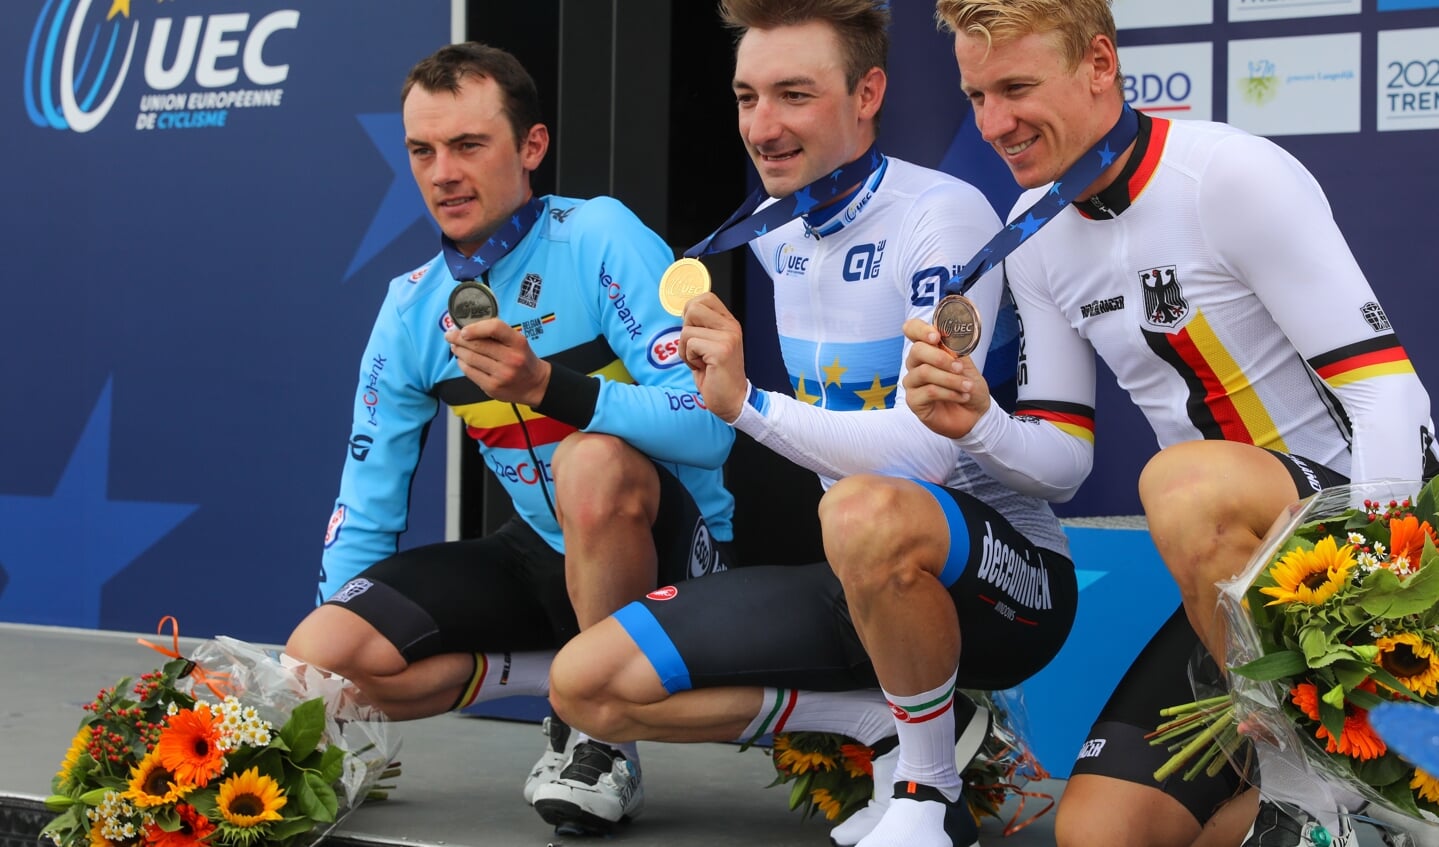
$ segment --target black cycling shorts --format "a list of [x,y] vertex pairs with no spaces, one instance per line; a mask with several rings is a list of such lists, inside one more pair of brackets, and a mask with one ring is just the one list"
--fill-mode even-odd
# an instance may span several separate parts
[[[829,691],[876,687],[875,672],[858,638],[838,579],[826,563],[789,567],[749,567],[661,589],[623,608],[615,615],[652,664],[669,692],[720,686],[767,686]],[[952,573],[947,568],[944,575],[960,621],[962,650],[957,682],[967,689],[1008,689],[1040,670],[1058,653],[1072,625],[1078,594],[1071,560],[1032,544],[999,513],[966,493],[928,486],[935,492],[950,519]]]
[[[400,552],[373,565],[347,583],[325,603],[353,610],[383,634],[410,663],[435,655],[462,652],[489,652],[558,649],[579,631],[566,589],[564,556],[550,547],[536,531],[518,517],[511,517],[498,531],[482,538],[432,544]],[[656,463],[660,481],[660,503],[652,533],[658,555],[658,584],[667,584],[735,566],[728,543],[715,540],[689,492],[673,474]]]
[[[1191,664],[1218,684],[1218,667],[1201,645],[1181,606],[1140,652],[1101,711],[1079,753],[1071,774],[1095,774],[1156,787],[1182,803],[1202,826],[1221,805],[1245,787],[1245,781],[1233,767],[1226,767],[1214,778],[1201,774],[1191,781],[1185,782],[1179,772],[1160,784],[1152,776],[1172,754],[1162,746],[1153,746],[1143,737],[1161,724],[1160,710],[1197,699],[1190,673]],[[1346,476],[1302,457],[1269,451],[1284,464],[1301,499],[1326,488],[1349,483]]]

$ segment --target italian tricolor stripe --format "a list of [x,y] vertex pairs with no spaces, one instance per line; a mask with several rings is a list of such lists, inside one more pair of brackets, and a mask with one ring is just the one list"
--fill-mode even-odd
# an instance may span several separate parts
[[1189,387],[1187,410],[1191,421],[1206,439],[1237,441],[1283,452],[1289,452],[1278,429],[1249,377],[1234,360],[1201,313],[1197,313],[1183,330],[1170,334],[1151,332],[1144,333],[1150,348],[1173,368]]
[[1390,334],[1367,341],[1347,346],[1309,360],[1309,364],[1322,379],[1334,389],[1372,377],[1415,373],[1414,369],[1397,337]]
[[890,705],[896,717],[903,722],[912,724],[923,723],[934,719],[949,712],[953,705],[956,687],[952,684],[938,697],[926,702],[911,705],[896,703],[891,698]]

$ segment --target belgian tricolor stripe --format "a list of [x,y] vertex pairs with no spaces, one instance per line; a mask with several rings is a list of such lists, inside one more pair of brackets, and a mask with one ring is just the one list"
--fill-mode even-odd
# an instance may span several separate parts
[[1094,440],[1094,408],[1079,404],[1047,401],[1020,401],[1014,413],[1016,417],[1031,417],[1048,422],[1067,434],[1093,444]]
[[1188,387],[1187,411],[1190,420],[1205,439],[1236,441],[1284,452],[1288,450],[1274,421],[1248,376],[1233,359],[1201,312],[1195,314],[1183,330],[1170,334],[1145,331],[1144,336],[1151,350],[1172,367]]
[[1372,377],[1401,374],[1414,374],[1413,366],[1395,335],[1390,334],[1343,347],[1309,360],[1309,364],[1322,379],[1332,387],[1336,388]]
[[[545,416],[522,404],[513,404],[492,399],[477,385],[464,376],[442,381],[436,388],[437,396],[454,410],[465,423],[469,436],[493,448],[522,449],[557,443],[577,428]],[[602,335],[586,343],[544,358],[553,364],[616,382],[633,384],[634,380]]]
[[[537,319],[541,325],[547,325],[554,322],[556,315],[555,313],[550,313]],[[512,329],[522,332],[524,323],[512,325]]]

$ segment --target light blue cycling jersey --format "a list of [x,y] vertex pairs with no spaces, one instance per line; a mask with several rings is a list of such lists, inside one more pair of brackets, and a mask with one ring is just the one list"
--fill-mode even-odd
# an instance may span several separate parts
[[463,375],[443,336],[452,326],[447,300],[456,283],[441,253],[420,268],[392,280],[361,362],[350,442],[336,504],[325,537],[318,599],[326,598],[366,567],[395,552],[398,534],[406,528],[411,480],[420,455],[424,433],[443,401],[463,420],[490,469],[508,493],[519,515],[559,553],[565,548],[554,514],[550,459],[560,440],[577,430],[618,436],[673,472],[691,493],[715,538],[731,541],[733,498],[723,486],[721,468],[733,441],[733,431],[708,411],[677,351],[681,322],[661,309],[656,292],[659,278],[674,256],[669,247],[615,198],[584,200],[547,196],[540,220],[487,275],[503,319],[525,335],[534,351],[553,365],[550,384],[540,410],[492,399]]

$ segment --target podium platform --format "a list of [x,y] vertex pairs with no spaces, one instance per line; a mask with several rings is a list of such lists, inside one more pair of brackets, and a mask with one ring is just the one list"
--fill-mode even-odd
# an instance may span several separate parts
[[[537,724],[449,715],[400,724],[402,775],[390,799],[363,805],[332,834],[330,843],[339,847],[402,845],[409,847],[568,847],[601,843],[627,847],[755,847],[824,847],[829,826],[817,818],[806,821],[786,808],[787,789],[765,789],[774,772],[765,752],[723,744],[640,744],[647,802],[642,816],[610,839],[558,837],[520,797],[523,778],[545,744]],[[158,666],[164,658],[137,643],[133,634],[0,623],[0,797],[0,847],[34,847],[38,830],[50,817],[41,802],[82,715],[81,707],[101,688]],[[1028,847],[1054,844],[1052,811],[1015,835],[1004,839],[995,821],[987,819],[981,831],[986,843]],[[1048,780],[1030,787],[1056,795],[1064,783]],[[192,649],[196,641],[182,638],[182,651]]]

